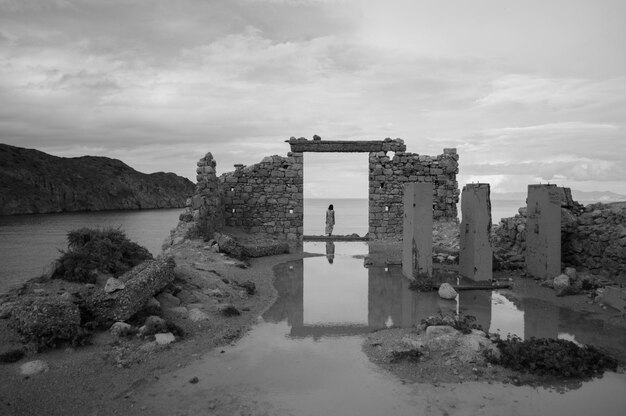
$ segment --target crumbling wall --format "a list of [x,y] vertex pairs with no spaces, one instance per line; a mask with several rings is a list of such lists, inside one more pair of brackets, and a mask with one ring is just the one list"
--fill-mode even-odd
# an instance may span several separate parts
[[303,234],[303,160],[302,153],[290,152],[287,157],[275,156],[266,157],[259,163],[251,166],[235,165],[235,171],[220,176],[219,182],[223,191],[223,213],[226,225],[243,228],[253,233],[262,233],[294,239]]
[[571,228],[564,236],[562,244],[563,263],[567,265],[586,269],[594,274],[606,277],[617,283],[626,283],[626,202],[610,204],[595,204],[586,206],[584,213],[577,217],[576,226]]
[[369,152],[369,238],[401,238],[403,223],[403,200],[404,184],[414,182],[429,182],[433,184],[433,215],[435,219],[457,219],[456,205],[460,194],[456,177],[458,170],[458,156],[455,149],[444,149],[444,153],[435,157],[408,153],[402,139],[388,139],[377,141],[324,141],[316,135],[313,140],[291,138],[287,141],[293,150],[285,157],[271,155],[253,166],[235,165],[235,170],[217,178],[215,172],[216,162],[210,152],[198,162],[197,175],[198,183],[195,194],[188,202],[188,208],[180,217],[181,221],[165,243],[164,248],[178,240],[199,235],[209,237],[226,226],[239,227],[253,233],[263,233],[290,239],[299,238],[303,233],[303,152]]
[[[586,270],[595,275],[602,276],[618,283],[626,283],[626,203],[602,204],[595,204],[584,207],[571,200],[562,199],[561,220],[561,246],[562,268],[569,266],[582,270]],[[503,218],[493,232],[494,255],[496,263],[502,268],[523,268],[526,245],[526,210],[524,206],[515,217]],[[567,197],[569,190],[564,188]]]
[[420,155],[406,152],[397,152],[393,155],[383,151],[369,153],[369,232],[371,238],[398,238],[402,236],[403,220],[403,191],[405,183],[418,182],[431,182],[433,186],[433,219],[457,219],[457,205],[460,193],[456,179],[458,171],[458,155],[455,149],[444,149],[444,153],[437,156]]

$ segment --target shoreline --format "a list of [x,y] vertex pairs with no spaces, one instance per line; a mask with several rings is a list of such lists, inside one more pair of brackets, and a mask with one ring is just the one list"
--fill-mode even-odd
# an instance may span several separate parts
[[[169,250],[177,262],[175,284],[182,287],[202,276],[212,276],[221,291],[229,294],[225,298],[242,312],[240,316],[225,317],[218,313],[220,302],[205,298],[205,311],[212,317],[208,321],[195,323],[165,311],[164,316],[172,319],[188,333],[183,339],[163,347],[147,348],[151,341],[138,338],[116,338],[107,331],[100,332],[93,337],[91,346],[50,350],[29,357],[13,364],[0,364],[0,410],[7,411],[9,415],[36,414],[60,415],[65,414],[143,414],[145,398],[140,392],[161,376],[190,365],[205,354],[227,345],[233,345],[255,325],[259,316],[275,302],[278,294],[274,286],[276,265],[310,256],[302,251],[253,259],[246,263],[214,252],[201,240],[186,240]],[[623,317],[596,304],[589,304],[583,295],[557,298],[552,290],[541,287],[531,279],[525,279],[518,275],[506,274],[514,277],[514,288],[509,291],[519,297],[536,297],[551,302],[559,307],[583,312],[619,328],[626,328]],[[411,380],[407,372],[398,372],[366,354],[373,364],[400,379],[453,389],[459,383],[446,383],[444,378],[420,378]],[[397,242],[373,242],[369,257],[375,264],[383,264],[397,248]],[[48,363],[50,371],[30,377],[19,376],[19,366],[30,359],[41,359]],[[234,285],[222,284],[224,279],[231,282],[254,281],[258,293],[245,297]],[[0,338],[4,347],[8,340],[8,320],[3,318],[0,322]],[[503,383],[512,377],[511,372],[502,372],[502,377],[493,378],[490,383]],[[49,289],[54,292],[70,286],[67,282],[55,281]],[[41,283],[30,281],[23,290],[27,293],[41,288]],[[398,328],[400,338],[413,328]],[[465,380],[471,381],[471,372]]]

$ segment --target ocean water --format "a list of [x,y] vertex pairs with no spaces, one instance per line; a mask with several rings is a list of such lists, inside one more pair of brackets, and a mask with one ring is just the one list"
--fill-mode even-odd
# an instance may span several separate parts
[[[33,277],[41,275],[54,259],[59,258],[59,251],[67,248],[66,236],[69,231],[84,227],[118,227],[126,232],[127,236],[132,240],[147,248],[154,255],[160,254],[162,241],[176,225],[181,209],[162,209],[164,210],[112,211],[80,213],[44,214],[9,216],[0,216],[0,293]],[[304,235],[323,235],[325,226],[325,213],[330,203],[334,205],[336,221],[334,235],[349,235],[355,233],[363,237],[368,231],[368,199],[304,199]],[[523,205],[523,201],[507,201],[493,200],[492,205],[492,213],[494,225],[504,216],[513,216],[519,207]]]
[[[325,214],[327,209],[330,204],[334,205],[336,222],[333,233],[337,235],[347,235],[355,233],[363,237],[368,231],[368,199],[314,199],[310,198],[304,200],[304,235],[323,235],[325,226]],[[520,207],[525,206],[525,202],[516,200],[503,200],[495,199],[491,201],[492,209],[492,222],[495,226],[499,223],[501,218],[507,217],[511,217],[517,214]],[[459,220],[461,207],[460,202],[457,207],[459,212]]]
[[98,228],[114,227],[122,229],[129,239],[145,247],[154,255],[160,253],[162,243],[176,225],[182,208],[169,209],[119,211],[109,211],[82,213],[43,214],[8,216],[0,216],[0,293],[29,279],[41,275],[53,261],[59,257],[59,251],[67,248],[66,236],[69,231],[83,227]]

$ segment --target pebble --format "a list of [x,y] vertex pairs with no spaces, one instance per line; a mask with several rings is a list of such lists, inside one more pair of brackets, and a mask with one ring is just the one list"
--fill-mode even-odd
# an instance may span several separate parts
[[35,375],[49,371],[49,367],[47,363],[41,360],[30,361],[25,363],[20,366],[20,374],[26,376],[30,376]]

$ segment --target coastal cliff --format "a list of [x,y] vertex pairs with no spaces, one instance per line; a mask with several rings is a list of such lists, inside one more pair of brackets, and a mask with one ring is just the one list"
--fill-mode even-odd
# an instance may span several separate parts
[[104,157],[87,156],[72,158],[57,157],[37,150],[0,144],[0,215],[87,211],[184,207],[187,198],[193,193],[195,186],[191,181],[175,174],[162,172],[146,174],[137,171],[120,161]]

